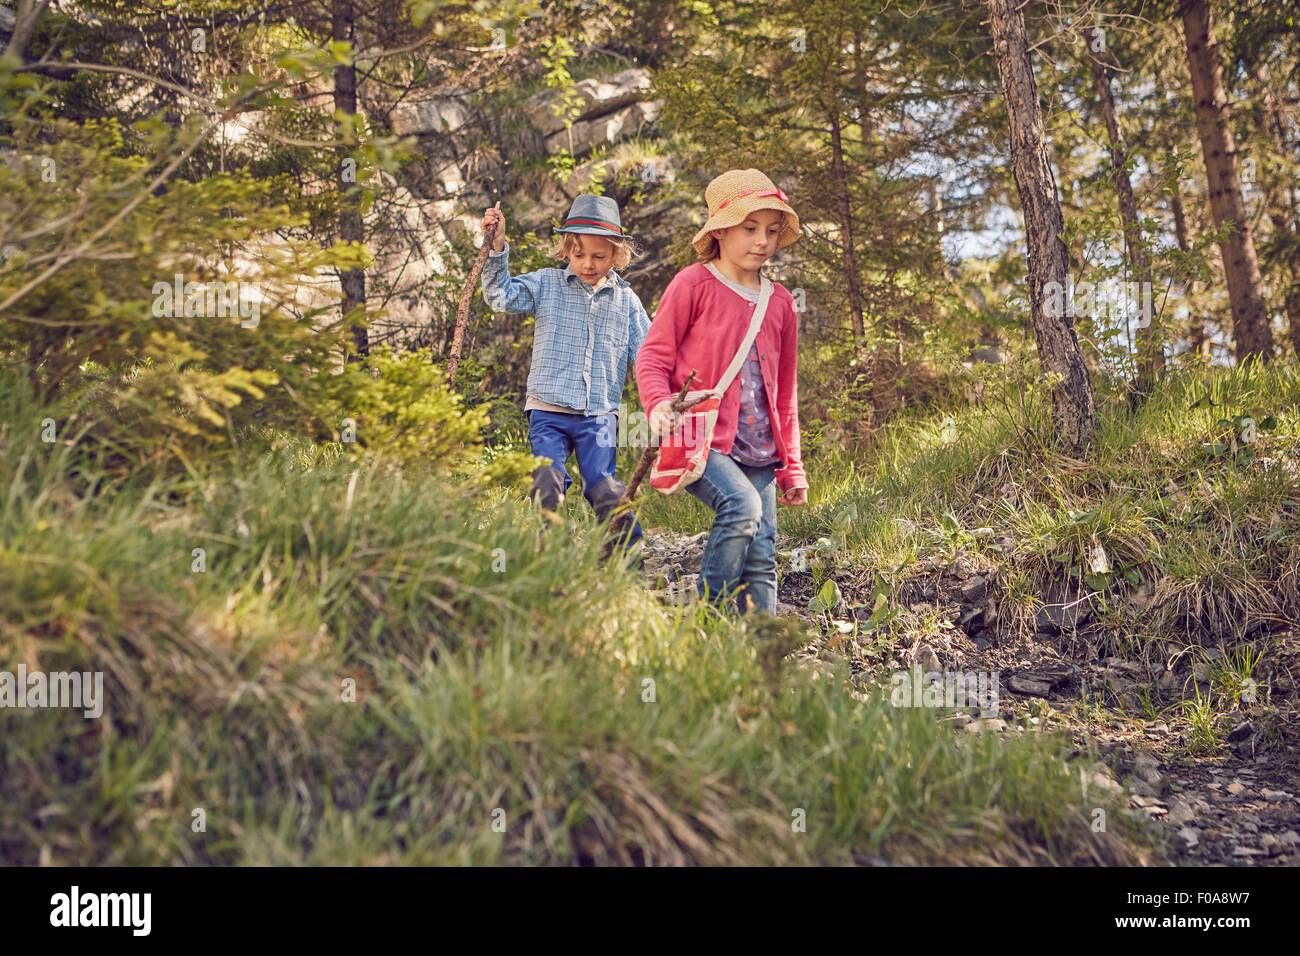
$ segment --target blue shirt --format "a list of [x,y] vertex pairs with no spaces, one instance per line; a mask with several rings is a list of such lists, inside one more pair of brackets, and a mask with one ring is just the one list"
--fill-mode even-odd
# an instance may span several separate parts
[[483,299],[496,312],[532,314],[535,318],[533,351],[527,386],[528,395],[590,416],[618,411],[629,365],[634,362],[651,323],[641,302],[626,280],[611,269],[605,284],[593,294],[590,286],[569,269],[546,268],[515,277],[509,276],[509,243],[501,252],[488,254],[482,275]]

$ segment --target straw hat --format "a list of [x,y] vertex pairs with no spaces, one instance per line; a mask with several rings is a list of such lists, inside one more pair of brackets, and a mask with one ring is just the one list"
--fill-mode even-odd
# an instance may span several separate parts
[[778,241],[778,250],[795,241],[800,235],[798,216],[788,204],[788,198],[767,176],[757,169],[728,170],[711,181],[706,189],[705,196],[709,212],[708,220],[695,236],[693,244],[701,256],[708,255],[711,231],[737,225],[745,221],[751,212],[761,209],[773,209],[785,214],[784,226]]

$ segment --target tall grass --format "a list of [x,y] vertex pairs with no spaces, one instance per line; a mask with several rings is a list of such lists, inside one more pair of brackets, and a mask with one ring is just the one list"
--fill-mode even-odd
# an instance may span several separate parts
[[1095,794],[1085,797],[1056,737],[956,735],[929,711],[896,708],[880,697],[850,694],[844,671],[809,673],[766,651],[785,637],[760,620],[735,622],[703,607],[664,608],[644,592],[634,571],[600,562],[600,542],[587,515],[575,508],[564,526],[545,525],[522,503],[504,495],[471,497],[432,474],[331,460],[292,442],[223,471],[196,466],[184,480],[138,476],[111,488],[96,478],[74,444],[40,442],[41,417],[18,380],[0,377],[0,460],[5,492],[0,521],[0,669],[104,670],[108,704],[99,721],[58,709],[0,711],[0,860],[10,863],[156,864],[325,863],[849,863],[877,857],[900,862],[1139,862],[1153,857],[1150,836],[1116,806],[1106,832],[1091,831]]

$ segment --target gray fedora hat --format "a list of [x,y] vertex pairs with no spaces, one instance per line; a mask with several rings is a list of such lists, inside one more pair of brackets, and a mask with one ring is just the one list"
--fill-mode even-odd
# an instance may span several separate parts
[[626,235],[622,228],[618,203],[610,197],[588,194],[581,194],[575,198],[562,226],[556,230],[561,233],[586,234],[621,238]]

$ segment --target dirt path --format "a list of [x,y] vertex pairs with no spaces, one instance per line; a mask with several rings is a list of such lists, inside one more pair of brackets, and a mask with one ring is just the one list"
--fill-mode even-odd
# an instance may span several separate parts
[[[862,635],[875,603],[874,575],[834,574],[843,599],[831,614],[814,614],[806,608],[820,582],[812,571],[783,568],[778,612],[803,617],[823,633],[798,654],[809,664],[848,656],[854,680],[865,685],[906,669],[997,674],[1000,700],[996,719],[953,710],[945,718],[959,732],[1030,733],[1049,728],[1071,734],[1078,752],[1096,751],[1111,769],[1080,784],[1127,792],[1130,807],[1166,826],[1170,857],[1186,864],[1249,866],[1300,865],[1300,727],[1296,674],[1300,669],[1300,630],[1282,630],[1259,635],[1266,648],[1244,705],[1212,720],[1221,737],[1207,744],[1181,702],[1211,690],[1205,664],[1223,649],[1188,646],[1178,653],[1139,660],[1105,655],[1085,609],[1062,597],[1038,610],[1032,621],[1009,621],[998,611],[994,569],[976,556],[959,555],[955,560],[921,562],[890,600],[910,614],[938,625],[923,639],[886,642]],[[681,604],[693,596],[705,537],[653,532],[647,534],[645,573],[648,585],[666,601]]]

